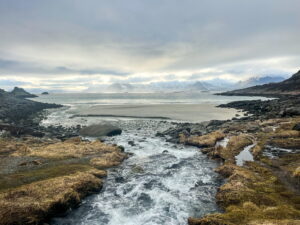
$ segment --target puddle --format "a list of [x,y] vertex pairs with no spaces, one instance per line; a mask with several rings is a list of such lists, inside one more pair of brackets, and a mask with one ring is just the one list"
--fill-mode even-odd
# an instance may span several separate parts
[[244,148],[244,150],[238,154],[235,158],[236,158],[236,164],[239,166],[243,166],[246,160],[247,161],[254,161],[254,159],[252,153],[249,151],[257,144],[253,144],[251,145],[250,145]]

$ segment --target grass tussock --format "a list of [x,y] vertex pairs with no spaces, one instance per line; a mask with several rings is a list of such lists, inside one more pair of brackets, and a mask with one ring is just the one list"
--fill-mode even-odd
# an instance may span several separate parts
[[282,148],[289,149],[300,149],[300,137],[296,138],[285,138],[273,139],[269,141],[270,145]]
[[101,157],[97,157],[90,160],[90,164],[96,167],[97,168],[102,168],[100,169],[107,168],[119,165],[126,157],[126,154],[119,152],[111,152],[113,153],[108,153],[104,155]]
[[298,167],[297,167],[293,173],[293,177],[298,178],[300,178],[300,166]]
[[299,137],[300,132],[295,130],[285,130],[282,129],[278,130],[272,134],[272,137],[275,138],[294,138]]
[[229,141],[226,147],[225,148],[220,146],[216,148],[214,154],[217,155],[223,159],[226,160],[234,161],[234,157],[240,153],[245,147],[252,144],[253,143],[249,135],[244,134],[240,134],[240,135],[230,137]]
[[214,147],[217,141],[222,140],[225,136],[226,135],[222,132],[220,131],[216,131],[205,135],[199,136],[193,136],[186,138],[185,138],[181,136],[181,142],[187,144],[196,146],[201,147]]
[[102,186],[102,181],[97,177],[103,173],[93,169],[83,172],[78,172],[74,174],[66,176],[63,176],[36,182],[13,189],[0,194],[0,220],[2,225],[9,225],[14,224],[18,225],[31,224],[38,224],[57,213],[60,213],[79,203],[82,198],[88,194],[98,191]]

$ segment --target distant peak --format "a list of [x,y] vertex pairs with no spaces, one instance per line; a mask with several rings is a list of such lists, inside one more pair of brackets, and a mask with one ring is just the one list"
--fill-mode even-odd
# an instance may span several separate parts
[[14,88],[11,92],[11,94],[12,94],[17,97],[24,98],[26,98],[29,97],[27,98],[36,97],[38,96],[31,94],[23,89],[24,88],[15,87]]

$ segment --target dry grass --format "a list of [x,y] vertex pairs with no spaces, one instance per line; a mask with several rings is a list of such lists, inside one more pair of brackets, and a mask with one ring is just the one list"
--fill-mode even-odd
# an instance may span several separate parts
[[300,137],[298,138],[287,138],[273,139],[269,141],[270,145],[271,145],[287,149],[300,149]]
[[11,156],[34,156],[39,157],[56,159],[71,158],[80,158],[84,156],[97,154],[102,153],[107,153],[121,150],[116,146],[111,146],[99,141],[95,141],[91,142],[80,141],[76,139],[72,139],[64,142],[58,142],[53,144],[38,146],[23,145],[23,147],[16,150]]
[[[251,133],[253,138],[237,135],[245,130],[249,124],[242,124],[241,129],[236,125],[227,129],[233,135],[226,148],[206,149],[209,154],[215,155],[225,159],[225,164],[215,171],[228,178],[226,183],[220,187],[217,196],[218,204],[224,209],[225,213],[221,213],[211,214],[199,219],[195,218],[190,218],[188,222],[192,225],[254,225],[258,224],[265,225],[300,225],[300,196],[292,191],[296,187],[293,182],[300,177],[300,154],[288,154],[272,160],[262,156],[261,154],[267,144],[285,148],[291,148],[300,149],[300,142],[299,131],[292,130],[295,124],[299,123],[300,117],[295,118],[281,119],[274,119],[257,123],[263,128]],[[243,167],[236,166],[231,159],[244,147],[250,144],[251,139],[256,141],[256,145],[252,150],[252,152],[260,162],[249,162]],[[284,177],[284,184],[278,179],[279,174]],[[275,131],[272,127],[278,127]],[[275,176],[272,170],[276,171]]]
[[241,135],[233,136],[231,137],[226,147],[225,148],[220,146],[215,149],[214,155],[217,156],[218,156],[225,160],[234,161],[234,157],[240,153],[245,147],[252,144],[253,143],[250,136],[245,134],[239,134]]
[[[89,141],[83,141],[79,138],[73,138],[63,142],[56,140],[48,140],[32,138],[24,139],[0,139],[0,152],[1,156],[0,161],[5,166],[6,172],[0,170],[0,225],[12,225],[39,224],[57,213],[61,213],[79,203],[82,198],[88,194],[98,191],[102,186],[101,178],[106,176],[106,171],[95,169],[95,167],[100,168],[106,168],[118,165],[128,156],[118,147],[113,145],[108,145],[99,141],[87,142]],[[8,160],[16,164],[11,165],[5,162]]]
[[276,130],[276,132],[272,134],[272,137],[275,138],[288,138],[299,137],[300,132],[295,130],[287,130],[279,129],[281,130]]
[[298,178],[300,178],[300,166],[298,167],[297,167],[293,173],[293,177]]
[[183,139],[181,136],[182,140],[181,141],[187,144],[196,146],[201,147],[214,147],[217,141],[222,140],[225,136],[226,135],[222,132],[220,131],[216,131],[205,135],[199,136],[193,136]]
[[97,168],[107,168],[119,165],[126,157],[126,154],[119,152],[111,152],[113,153],[108,153],[104,155],[101,157],[94,158],[90,160],[90,164],[96,167]]
[[296,224],[300,219],[300,197],[288,191],[284,185],[274,176],[270,170],[263,167],[256,163],[248,163],[248,168],[244,168],[228,164],[219,169],[219,172],[229,177],[228,182],[221,187],[217,195],[217,199],[219,203],[225,210],[225,214],[212,214],[200,219],[190,218],[188,223],[194,225],[211,224],[257,224],[258,221],[271,224],[275,221],[279,221],[279,224],[285,224],[282,222],[290,222],[286,224]]
[[[93,167],[89,165],[81,164],[65,164],[61,165],[54,165],[43,168],[28,170],[0,176],[0,192],[6,191],[8,189],[14,188],[22,185],[27,184],[38,181],[63,176],[70,175],[80,171],[81,172],[85,172],[90,170],[94,168]],[[98,171],[102,172],[102,177],[106,177],[106,171],[100,170]]]
[[56,213],[59,213],[79,203],[82,198],[88,194],[99,190],[102,186],[102,181],[97,177],[103,175],[103,172],[94,169],[84,172],[78,172],[72,175],[59,177],[36,182],[22,186],[0,194],[0,220],[2,225],[9,225],[14,224],[18,225],[31,224],[38,224]]

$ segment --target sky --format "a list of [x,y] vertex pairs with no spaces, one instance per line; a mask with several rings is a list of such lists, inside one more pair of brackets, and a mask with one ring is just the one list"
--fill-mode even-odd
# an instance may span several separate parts
[[119,82],[123,83],[144,84],[153,82],[225,79],[233,82],[246,79],[253,76],[276,75],[289,76],[300,70],[300,12],[300,0],[294,0],[171,0],[52,0],[0,0],[0,88],[9,88],[16,86],[49,90],[78,91],[85,91],[88,87]]

